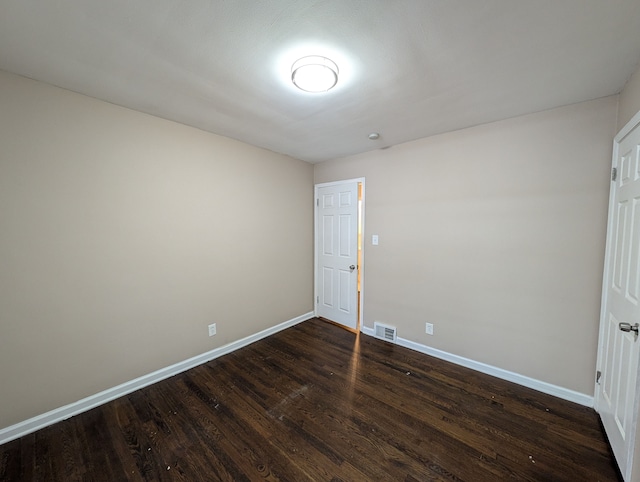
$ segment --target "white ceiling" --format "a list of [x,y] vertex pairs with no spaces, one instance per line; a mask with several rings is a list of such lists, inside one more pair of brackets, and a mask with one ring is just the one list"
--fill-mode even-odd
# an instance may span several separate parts
[[[618,93],[640,60],[640,0],[272,0],[2,0],[0,7],[0,69],[30,77],[103,100],[196,127],[311,162],[336,158],[461,128]],[[302,55],[329,55],[340,67],[339,85],[327,94],[310,94],[297,90],[290,82],[290,65]],[[376,142],[367,138],[374,130],[382,135]]]

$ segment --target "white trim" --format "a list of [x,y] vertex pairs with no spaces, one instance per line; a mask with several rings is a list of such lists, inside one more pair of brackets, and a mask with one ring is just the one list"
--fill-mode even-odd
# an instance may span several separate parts
[[359,177],[361,178],[356,178],[336,181],[321,183],[316,184],[314,185],[315,189],[323,187],[327,187],[348,183],[364,183],[365,178],[363,177]]
[[[608,299],[607,295],[608,287],[608,281],[611,269],[610,256],[613,248],[611,235],[615,192],[615,182],[610,180],[609,199],[608,204],[607,225],[602,283],[601,296],[601,306],[599,322],[599,331],[597,353],[596,371],[601,371],[603,356],[603,346],[605,330],[605,324],[606,314],[608,310]],[[615,136],[613,144],[611,168],[618,168],[617,161],[620,141],[627,135],[640,120],[640,112]],[[599,414],[600,410],[600,388],[594,375],[594,408]],[[628,131],[627,128],[631,125],[632,126]],[[610,170],[609,175],[613,174]]]
[[195,367],[244,347],[259,340],[307,320],[313,317],[313,312],[309,312],[292,319],[223,346],[132,380],[90,396],[78,401],[50,411],[10,426],[0,430],[0,445],[79,414],[145,387]]
[[[399,337],[397,337],[396,344],[464,367],[508,381],[569,401],[592,408],[594,400],[592,396],[578,392],[532,378],[513,372],[453,354]],[[370,336],[374,336],[374,329],[362,325],[362,333]]]

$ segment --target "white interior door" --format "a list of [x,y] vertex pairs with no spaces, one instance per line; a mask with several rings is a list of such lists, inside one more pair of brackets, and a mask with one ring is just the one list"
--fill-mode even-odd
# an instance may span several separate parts
[[358,320],[358,301],[357,290],[358,268],[358,181],[346,181],[345,182],[325,184],[316,186],[316,228],[315,232],[316,258],[315,280],[316,294],[316,315],[341,324],[349,328],[356,329]]
[[638,414],[636,410],[639,343],[637,331],[640,320],[640,127],[636,124],[635,128],[626,128],[615,138],[613,163],[615,172],[610,199],[607,247],[603,293],[598,362],[600,379],[596,386],[596,408],[600,415],[614,454],[625,480],[630,480]]

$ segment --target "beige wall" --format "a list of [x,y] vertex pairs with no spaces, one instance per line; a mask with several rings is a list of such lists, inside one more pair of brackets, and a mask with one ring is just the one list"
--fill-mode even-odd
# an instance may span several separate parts
[[617,124],[617,131],[621,130],[634,115],[640,111],[640,68],[638,68],[628,81],[619,96],[619,104]]
[[[436,136],[315,166],[315,183],[360,177],[366,177],[366,214],[364,322],[370,328],[376,320],[397,326],[400,337],[579,392],[593,396],[612,143],[616,122],[617,97],[611,97]],[[435,336],[425,335],[425,322],[435,323]],[[379,234],[380,246],[371,246],[371,234]]]
[[[37,82],[0,72],[0,393],[0,429],[312,311],[313,207],[313,169],[309,164],[225,138],[109,104]],[[206,325],[216,321],[218,336],[209,339]]]

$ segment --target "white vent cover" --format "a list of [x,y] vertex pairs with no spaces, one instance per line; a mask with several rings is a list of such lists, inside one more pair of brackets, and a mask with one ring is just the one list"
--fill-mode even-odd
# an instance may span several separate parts
[[396,328],[392,326],[386,325],[378,322],[374,322],[375,337],[385,340],[385,341],[396,342]]

